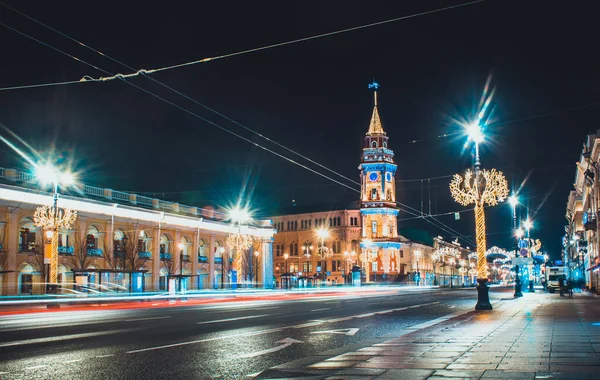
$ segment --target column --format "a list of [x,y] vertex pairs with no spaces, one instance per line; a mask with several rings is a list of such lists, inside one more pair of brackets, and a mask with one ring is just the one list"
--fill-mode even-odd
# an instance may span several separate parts
[[191,262],[192,272],[193,277],[190,278],[191,283],[188,284],[190,289],[198,289],[198,283],[199,279],[198,274],[198,262],[199,234],[197,230],[193,235],[193,246],[192,250],[189,254]]
[[273,274],[274,269],[273,266],[273,258],[272,243],[272,239],[264,239],[262,242],[262,254],[260,266],[260,270],[261,274],[260,281],[265,289],[274,289]]
[[153,232],[154,238],[153,236],[152,255],[152,290],[158,291],[159,287],[160,271],[161,264],[160,257],[160,237],[161,231],[160,227],[156,227]]
[[19,217],[16,213],[7,213],[7,219],[8,225],[6,231],[7,235],[5,238],[7,245],[6,249],[7,253],[7,270],[12,271],[4,275],[7,279],[7,284],[6,289],[7,295],[16,295],[18,292],[18,277],[20,273],[16,272],[17,268],[18,241],[19,229],[18,221]]
[[[382,271],[383,269],[384,274],[389,274],[390,270],[390,253],[388,249],[386,247],[384,250],[383,248],[382,262],[383,266]],[[412,258],[412,254],[411,252],[411,256]]]
[[209,268],[209,286],[212,290],[216,288],[215,283],[215,262],[214,264],[216,245],[216,237],[214,234],[210,235],[210,245],[208,254]]

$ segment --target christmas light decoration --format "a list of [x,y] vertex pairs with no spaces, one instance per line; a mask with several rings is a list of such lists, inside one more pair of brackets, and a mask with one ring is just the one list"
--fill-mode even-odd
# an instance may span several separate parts
[[76,222],[77,214],[74,210],[56,208],[56,213],[54,207],[48,206],[39,206],[34,213],[33,217],[35,225],[47,231],[52,231],[51,241],[52,247],[52,252],[50,260],[49,282],[53,284],[57,284],[58,274],[58,233],[59,229],[68,229]]

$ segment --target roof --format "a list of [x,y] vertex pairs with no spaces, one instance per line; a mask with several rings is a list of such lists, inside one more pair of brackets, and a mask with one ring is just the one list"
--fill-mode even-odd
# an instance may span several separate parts
[[380,118],[377,105],[375,105],[373,111],[372,117],[370,123],[369,130],[366,135],[385,135]]

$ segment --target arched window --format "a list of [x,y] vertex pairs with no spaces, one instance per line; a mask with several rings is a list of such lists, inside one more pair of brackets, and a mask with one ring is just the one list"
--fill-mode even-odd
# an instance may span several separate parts
[[374,200],[377,198],[377,190],[376,188],[372,188],[371,191],[371,199]]
[[337,225],[340,226],[341,226],[341,217],[337,217]]
[[377,148],[377,141],[372,141],[371,143],[371,147],[373,148]]
[[163,254],[169,254],[170,252],[170,241],[168,236],[166,235],[162,235],[160,239],[160,253]]
[[149,252],[148,241],[148,237],[144,231],[143,230],[139,232],[138,241],[138,253],[147,252]]
[[114,253],[121,253],[125,251],[125,234],[121,229],[117,229],[114,231],[113,238],[113,243]]
[[185,256],[188,256],[188,249],[190,240],[186,237],[181,237],[179,245],[177,249],[177,251]]
[[387,148],[387,141],[384,141],[383,144],[383,148]]
[[206,256],[205,251],[206,241],[203,239],[199,239],[198,250],[198,256]]
[[358,254],[359,250],[359,245],[357,240],[352,240],[351,243],[351,251],[357,252]]
[[386,200],[391,201],[392,199],[391,191],[389,188],[386,192]]
[[19,238],[19,250],[22,252],[30,252],[36,250],[36,235],[37,229],[33,222],[29,218],[25,218],[20,221]]

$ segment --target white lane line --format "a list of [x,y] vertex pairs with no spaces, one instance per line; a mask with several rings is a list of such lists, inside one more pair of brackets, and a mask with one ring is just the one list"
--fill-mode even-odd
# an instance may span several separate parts
[[316,309],[310,310],[310,312],[314,312],[321,311],[330,310],[330,308],[319,308],[321,309]]
[[296,329],[307,327],[317,326],[322,324],[324,322],[318,321],[313,321],[315,322],[310,322],[302,324],[291,326],[289,327]]
[[83,359],[75,359],[73,360],[66,361],[63,363],[67,364],[79,362],[83,361]]
[[166,345],[130,351],[126,352],[128,354],[157,350],[182,346],[200,343],[207,342],[217,341],[222,340],[227,340],[242,337],[262,335],[275,332],[279,332],[288,327],[284,327],[282,328],[278,328],[246,333],[226,335],[217,337],[197,340]]
[[121,329],[119,330],[113,330],[98,332],[87,333],[73,334],[60,336],[41,338],[30,339],[10,342],[0,343],[0,347],[6,347],[19,346],[23,345],[44,343],[62,341],[67,340],[87,338],[100,336],[105,335],[115,334],[139,330],[140,329]]
[[113,354],[108,354],[104,355],[97,355],[94,357],[98,358],[102,358],[111,357],[115,355]]
[[288,347],[296,343],[304,343],[301,341],[290,338],[286,338],[275,343],[278,343],[276,344],[283,343],[279,346],[276,346],[276,347],[252,353],[250,353],[239,356],[239,358],[250,358],[260,356],[271,353],[279,351]]
[[145,321],[154,320],[167,319],[172,317],[170,316],[162,316],[158,317],[150,317],[144,318],[128,319],[124,321],[126,322],[130,322]]
[[36,365],[38,366],[33,366],[24,368],[24,370],[31,370],[43,368],[48,367],[48,365]]
[[269,316],[271,314],[265,314],[263,315],[246,316],[240,317],[230,318],[218,320],[200,322],[196,323],[200,325],[202,324],[206,324],[217,323],[235,321],[240,320],[251,319]]

